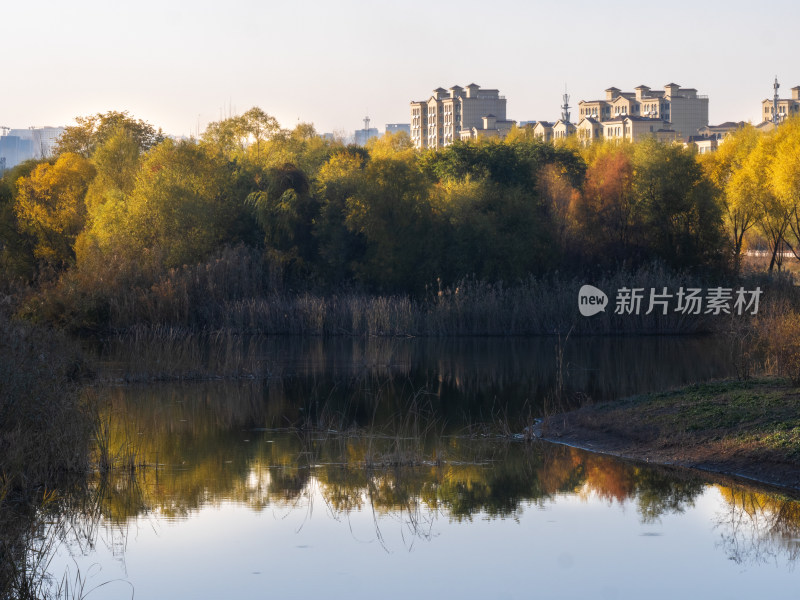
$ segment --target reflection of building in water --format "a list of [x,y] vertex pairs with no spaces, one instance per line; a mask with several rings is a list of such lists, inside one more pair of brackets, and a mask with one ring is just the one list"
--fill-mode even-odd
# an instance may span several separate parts
[[26,160],[47,158],[53,155],[58,139],[64,131],[64,127],[50,127],[19,129],[13,129],[5,127],[0,127],[0,162],[5,161],[5,168],[11,168]]

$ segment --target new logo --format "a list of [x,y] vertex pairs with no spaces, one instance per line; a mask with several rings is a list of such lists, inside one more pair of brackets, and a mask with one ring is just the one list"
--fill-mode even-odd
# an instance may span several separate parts
[[580,289],[578,297],[579,310],[582,315],[586,317],[592,316],[600,312],[604,312],[608,303],[608,297],[603,291],[591,285],[583,285]]

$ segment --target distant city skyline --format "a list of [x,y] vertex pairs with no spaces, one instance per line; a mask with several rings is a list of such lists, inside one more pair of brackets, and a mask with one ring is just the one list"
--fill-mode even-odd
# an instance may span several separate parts
[[[608,13],[597,13],[596,2],[572,1],[566,20],[563,5],[545,5],[499,0],[490,6],[473,0],[434,2],[411,0],[395,8],[354,0],[331,3],[307,0],[273,6],[251,0],[233,0],[226,4],[201,0],[191,4],[147,0],[122,8],[95,0],[76,0],[68,5],[47,1],[31,5],[16,2],[4,8],[3,47],[6,51],[0,95],[0,125],[14,128],[72,125],[75,117],[113,110],[127,111],[173,135],[195,135],[209,123],[258,105],[289,129],[300,121],[313,123],[318,132],[355,132],[367,114],[375,126],[409,122],[409,102],[430,97],[434,88],[474,82],[483,87],[500,89],[508,101],[507,118],[519,121],[558,119],[565,84],[574,106],[612,85],[626,91],[644,83],[657,88],[671,81],[710,97],[709,119],[712,124],[740,120],[761,122],[761,101],[771,96],[774,76],[781,82],[781,97],[791,98],[791,88],[800,84],[794,41],[800,5],[786,0],[771,3],[763,16],[742,0],[694,2],[674,0],[667,6],[621,0]],[[441,19],[446,19],[452,36],[442,37]]]

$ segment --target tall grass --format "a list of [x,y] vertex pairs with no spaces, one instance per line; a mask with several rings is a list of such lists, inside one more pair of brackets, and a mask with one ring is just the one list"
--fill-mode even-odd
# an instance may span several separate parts
[[[559,335],[652,334],[685,334],[725,330],[725,319],[704,314],[683,314],[674,310],[674,295],[667,315],[657,306],[648,314],[650,289],[658,293],[665,287],[673,296],[680,288],[745,287],[753,290],[759,283],[766,290],[761,302],[770,302],[772,292],[783,294],[788,289],[781,279],[712,280],[671,270],[655,264],[632,270],[622,268],[589,278],[557,273],[511,282],[490,283],[470,276],[446,288],[436,284],[425,295],[375,294],[354,288],[324,288],[288,289],[280,268],[270,265],[257,250],[241,246],[226,248],[203,264],[187,265],[161,273],[137,274],[134,267],[112,264],[98,267],[102,272],[85,273],[78,269],[68,272],[58,284],[35,293],[21,308],[22,315],[54,323],[70,331],[95,333],[128,332],[144,326],[169,337],[178,331],[195,333],[222,330],[273,335],[336,336],[470,336]],[[609,294],[607,310],[588,318],[578,312],[578,291],[584,283],[594,285]],[[644,290],[638,314],[615,314],[614,298],[617,290],[628,287]]]
[[76,345],[57,332],[12,321],[0,313],[0,461],[6,494],[41,487],[52,487],[64,472],[84,472],[88,464],[88,433],[91,427],[91,420],[86,403],[80,392],[80,379],[85,375],[86,365]]
[[92,419],[86,400],[80,393],[80,381],[85,368],[78,348],[60,333],[22,323],[11,321],[0,311],[0,598],[38,598],[39,583],[30,573],[40,570],[43,553],[30,552],[29,541],[34,538],[40,513],[58,497],[56,490],[69,488],[87,472],[89,466]]

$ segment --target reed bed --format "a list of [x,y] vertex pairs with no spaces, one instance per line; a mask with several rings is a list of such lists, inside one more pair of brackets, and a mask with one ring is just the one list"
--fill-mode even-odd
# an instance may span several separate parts
[[[613,305],[592,318],[582,317],[578,311],[578,291],[583,284],[589,283],[607,292],[612,303],[614,293],[622,287],[677,291],[681,287],[709,287],[697,278],[674,273],[657,266],[608,274],[593,281],[572,277],[531,278],[511,284],[489,283],[472,278],[465,278],[453,286],[420,296],[399,294],[377,295],[354,291],[334,293],[292,292],[277,284],[269,285],[254,258],[243,259],[238,269],[228,267],[234,260],[229,257],[209,265],[175,270],[151,288],[134,290],[123,302],[112,304],[110,322],[116,330],[129,330],[143,326],[172,335],[173,330],[199,331],[220,330],[273,335],[436,336],[566,335],[639,334],[686,334],[714,330],[714,320],[705,315],[686,315],[672,311],[665,315],[658,311],[647,314],[647,296],[638,314],[615,315]],[[244,275],[248,272],[256,273],[250,280]]]

